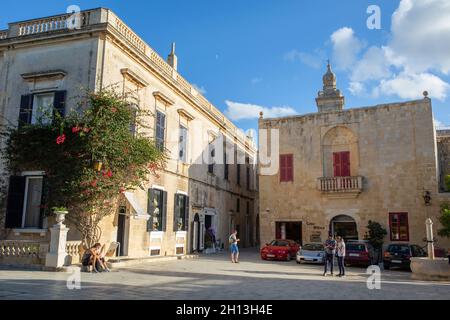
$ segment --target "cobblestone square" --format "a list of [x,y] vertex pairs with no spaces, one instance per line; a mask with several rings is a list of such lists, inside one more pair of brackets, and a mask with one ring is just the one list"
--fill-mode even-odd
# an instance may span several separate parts
[[230,262],[226,253],[204,256],[198,259],[160,262],[132,266],[107,273],[95,274],[81,273],[81,289],[69,290],[66,286],[70,273],[58,273],[4,269],[0,269],[0,299],[14,300],[19,299],[62,299],[66,300],[85,299],[141,300],[145,299],[168,300],[221,300],[334,299],[368,300],[377,299],[425,299],[434,300],[450,298],[450,282],[426,282],[411,280],[411,273],[398,270],[383,271],[381,290],[369,290],[366,283],[368,276],[365,268],[348,268],[348,276],[344,278],[322,276],[322,266],[308,265],[297,265],[295,261],[287,262],[261,261],[257,250],[244,250],[241,255],[241,263],[235,265]]

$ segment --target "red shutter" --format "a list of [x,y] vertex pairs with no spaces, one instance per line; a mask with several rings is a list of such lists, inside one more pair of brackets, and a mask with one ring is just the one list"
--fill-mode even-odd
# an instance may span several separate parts
[[343,177],[349,177],[351,176],[350,163],[350,152],[342,152],[341,155],[341,173]]
[[334,173],[334,177],[340,177],[341,175],[341,154],[339,153],[333,153],[333,163]]
[[289,155],[280,155],[280,182],[289,182],[293,181],[293,155],[291,154]]
[[293,155],[288,155],[286,160],[287,162],[287,170],[286,168],[287,174],[287,181],[293,182],[294,181],[293,172]]

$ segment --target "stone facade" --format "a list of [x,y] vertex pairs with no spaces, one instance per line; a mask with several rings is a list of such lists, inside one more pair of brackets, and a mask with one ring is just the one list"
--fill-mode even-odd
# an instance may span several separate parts
[[[35,95],[56,91],[65,93],[66,114],[76,103],[81,91],[85,89],[94,90],[111,87],[129,96],[130,104],[152,112],[156,116],[147,120],[151,128],[146,133],[151,138],[155,137],[157,112],[164,117],[164,147],[170,152],[166,169],[157,177],[150,177],[146,187],[166,193],[166,222],[164,231],[149,232],[147,212],[149,192],[139,190],[123,199],[120,213],[114,212],[102,222],[102,244],[120,240],[124,255],[134,257],[181,254],[205,249],[204,236],[205,228],[210,226],[216,231],[216,239],[219,246],[228,246],[227,238],[232,229],[238,227],[243,246],[253,246],[256,242],[255,222],[257,206],[256,147],[252,139],[239,130],[217,109],[177,72],[177,59],[174,46],[167,62],[152,49],[110,10],[104,8],[81,12],[79,28],[70,30],[65,26],[70,16],[64,15],[10,24],[10,29],[0,32],[0,119],[2,126],[17,125],[23,95]],[[3,238],[9,239],[48,240],[47,226],[32,229],[28,228],[5,229],[2,224]],[[226,178],[220,147],[216,152],[214,159],[216,163],[211,173],[204,159],[208,157],[211,145],[223,137],[229,147],[227,157],[234,157],[235,151],[242,162],[228,161],[228,177]],[[187,227],[178,232],[178,222],[174,220],[175,195],[188,196],[189,219]],[[184,160],[179,157],[181,127],[185,128],[187,141]],[[72,226],[67,240],[79,240],[79,235]],[[241,206],[237,211],[238,200]]]
[[[323,109],[321,103],[324,93],[319,94],[318,103],[319,113],[275,119],[260,118],[259,129],[279,130],[279,155],[293,155],[293,179],[287,182],[280,182],[282,166],[276,175],[263,175],[259,176],[261,236],[261,243],[265,243],[277,237],[296,237],[304,243],[325,241],[329,233],[345,235],[350,239],[364,239],[369,220],[378,222],[388,230],[387,242],[407,241],[425,246],[425,220],[430,217],[438,226],[439,207],[441,203],[448,200],[447,194],[439,194],[436,137],[433,121],[431,100],[426,97],[422,100],[343,110],[343,97],[328,89],[327,107]],[[339,174],[339,166],[336,162],[342,152],[348,154],[346,175]],[[403,221],[400,227],[404,236],[397,238],[396,213],[406,213],[407,222]],[[335,88],[335,77],[333,73],[330,79],[324,76],[324,86],[330,85]],[[449,248],[449,240],[438,238],[438,246]],[[427,190],[431,196],[431,205],[425,205],[423,196]],[[441,139],[441,149],[446,149]]]

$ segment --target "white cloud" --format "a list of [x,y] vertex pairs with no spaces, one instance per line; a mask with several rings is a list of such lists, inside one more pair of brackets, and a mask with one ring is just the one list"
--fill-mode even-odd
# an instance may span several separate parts
[[203,95],[205,95],[207,93],[207,89],[206,91],[205,87],[201,86],[198,85],[194,83],[194,84],[191,85],[194,87],[195,91],[196,90]]
[[297,114],[297,113],[293,108],[289,107],[265,107],[253,104],[244,103],[240,103],[227,100],[225,102],[228,108],[225,111],[225,115],[234,121],[244,120],[249,119],[255,119],[259,118],[260,111],[264,113],[264,117],[269,118],[274,118],[278,117],[289,116]]
[[450,69],[450,1],[446,0],[402,0],[398,8],[393,14],[391,31],[392,35],[389,45],[392,56],[398,62],[400,61],[408,72],[420,73],[432,69],[448,74]]
[[301,52],[296,50],[292,50],[288,52],[284,55],[284,60],[291,62],[299,61],[308,66],[315,69],[320,69],[323,65],[324,56],[324,52],[321,50],[316,49],[314,54],[307,53],[305,52]]
[[434,118],[434,124],[435,128],[443,128],[447,126],[442,122],[441,121]]
[[251,84],[254,85],[259,83],[263,81],[264,80],[260,77],[255,77],[251,79]]
[[364,43],[357,38],[354,33],[353,29],[347,27],[343,27],[334,32],[331,36],[331,40],[333,45],[333,61],[337,68],[342,70],[348,69],[353,66],[356,60],[359,53],[364,47]]
[[446,99],[447,93],[450,88],[450,85],[435,75],[428,73],[412,74],[402,73],[392,78],[380,80],[381,81],[378,87],[380,94],[389,95],[396,95],[404,99],[418,99],[423,97],[423,92],[428,91],[430,97],[443,101]]
[[350,88],[348,88],[351,93],[356,96],[362,95],[366,90],[364,84],[360,82],[350,82],[349,87]]
[[403,99],[417,99],[423,97],[423,91],[427,90],[432,98],[444,101],[450,90],[450,85],[440,78],[440,73],[450,74],[450,18],[450,0],[401,0],[399,6],[392,16],[392,23],[391,32],[385,45],[370,47],[363,51],[365,42],[359,39],[351,28],[345,27],[334,32],[331,36],[333,47],[333,56],[338,67],[348,71],[350,83],[348,90],[355,96],[369,95],[375,98],[381,95],[399,97]]
[[356,82],[362,82],[370,80],[379,80],[391,76],[390,66],[387,60],[386,55],[384,48],[381,48],[373,46],[368,49],[364,54],[361,60],[360,60],[355,64],[350,77],[351,81]]

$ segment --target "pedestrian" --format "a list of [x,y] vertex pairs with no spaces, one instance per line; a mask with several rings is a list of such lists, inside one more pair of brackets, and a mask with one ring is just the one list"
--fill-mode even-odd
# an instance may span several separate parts
[[327,274],[328,262],[330,265],[331,276],[333,276],[334,258],[336,251],[336,242],[334,239],[332,234],[330,232],[328,239],[326,240],[324,245],[325,249],[325,263],[323,276],[326,276]]
[[239,253],[238,242],[241,240],[237,238],[237,230],[236,230],[230,235],[229,240],[230,247],[231,253],[231,259],[232,263],[239,263]]
[[345,268],[344,264],[346,248],[345,243],[343,238],[339,236],[337,239],[336,251],[338,260],[339,272],[339,277],[345,277]]

